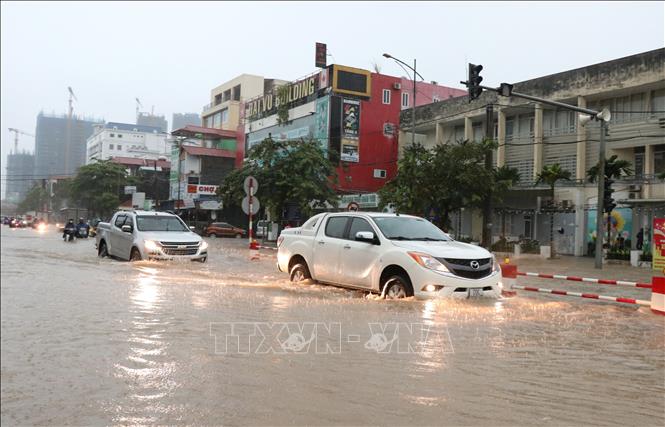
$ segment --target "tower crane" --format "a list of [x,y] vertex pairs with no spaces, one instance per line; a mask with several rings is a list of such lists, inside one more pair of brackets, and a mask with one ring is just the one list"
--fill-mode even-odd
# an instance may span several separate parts
[[69,96],[69,116],[70,120],[73,114],[73,100],[74,100],[78,101],[71,87],[68,86]]
[[135,98],[136,102],[136,119],[138,122],[139,112],[139,108],[142,108],[143,106],[138,98]]
[[15,128],[11,128],[7,129],[11,132],[14,132],[15,135],[14,140],[14,153],[18,155],[18,135],[21,134],[27,136],[33,137],[34,138],[35,136],[29,133],[20,130]]

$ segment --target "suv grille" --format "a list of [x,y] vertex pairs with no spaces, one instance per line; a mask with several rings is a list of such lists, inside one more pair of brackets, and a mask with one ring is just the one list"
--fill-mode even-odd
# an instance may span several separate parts
[[[469,279],[480,279],[488,276],[492,273],[491,264],[491,258],[475,259],[464,259],[442,258],[437,258],[437,260],[441,262],[449,268],[454,275]],[[477,261],[479,264],[479,268],[475,269],[470,266],[472,261]]]
[[163,248],[163,250],[164,254],[169,255],[194,255],[196,254],[198,249],[197,248],[191,249],[171,249]]

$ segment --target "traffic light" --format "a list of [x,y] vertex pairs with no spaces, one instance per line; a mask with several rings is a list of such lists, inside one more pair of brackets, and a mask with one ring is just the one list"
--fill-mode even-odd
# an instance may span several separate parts
[[481,65],[477,65],[469,63],[468,66],[468,76],[467,85],[469,93],[469,101],[473,100],[479,97],[483,90],[480,86],[483,79],[480,75],[481,70],[482,72],[483,66]]
[[615,209],[617,205],[612,197],[612,193],[615,191],[611,187],[614,181],[610,179],[606,178],[604,182],[604,186],[603,205],[604,212],[609,213]]

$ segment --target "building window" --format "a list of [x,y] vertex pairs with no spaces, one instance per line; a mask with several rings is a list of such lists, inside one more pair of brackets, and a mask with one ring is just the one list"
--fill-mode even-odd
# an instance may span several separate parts
[[221,112],[216,112],[212,117],[212,127],[215,128],[219,128],[221,125]]
[[385,104],[389,105],[391,100],[391,93],[389,89],[383,89],[383,104]]
[[219,95],[215,95],[214,101],[214,105],[218,105],[221,104],[222,100],[222,94],[217,94]]
[[240,101],[241,91],[241,85],[238,85],[233,88],[233,92],[232,99],[235,101]]
[[231,98],[231,89],[227,89],[229,90],[224,91],[222,101],[223,102],[229,101]]
[[199,177],[197,176],[188,176],[188,184],[199,184]]
[[665,89],[660,89],[652,92],[651,97],[651,114],[653,117],[660,116],[665,116]]
[[435,94],[434,96],[433,94],[432,101],[432,102],[436,102],[440,101],[440,97],[439,96]]
[[114,133],[110,133],[110,136],[111,138],[115,136],[115,134]]
[[228,121],[229,112],[228,109],[225,109],[221,111],[221,123],[227,123]]
[[644,173],[644,169],[645,147],[634,147],[634,164],[635,166],[634,171],[635,177],[639,178],[643,177]]
[[114,148],[114,144],[109,144],[109,150],[113,150]]
[[409,105],[409,95],[407,92],[403,92],[402,95],[402,107],[408,107]]
[[118,134],[117,136],[118,138],[122,138],[124,136],[122,134]]
[[657,175],[661,173],[665,172],[665,144],[660,145],[656,145],[654,148],[654,174]]

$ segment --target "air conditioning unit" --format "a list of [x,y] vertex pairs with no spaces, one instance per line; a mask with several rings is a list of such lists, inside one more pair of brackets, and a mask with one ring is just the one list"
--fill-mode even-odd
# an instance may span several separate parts
[[633,193],[634,192],[641,192],[642,188],[642,186],[640,185],[630,185],[629,188],[629,192]]
[[628,199],[637,199],[639,195],[639,193],[631,192],[628,195]]
[[393,89],[397,90],[401,90],[401,83],[393,83]]
[[380,169],[374,169],[374,178],[386,178],[386,170]]

